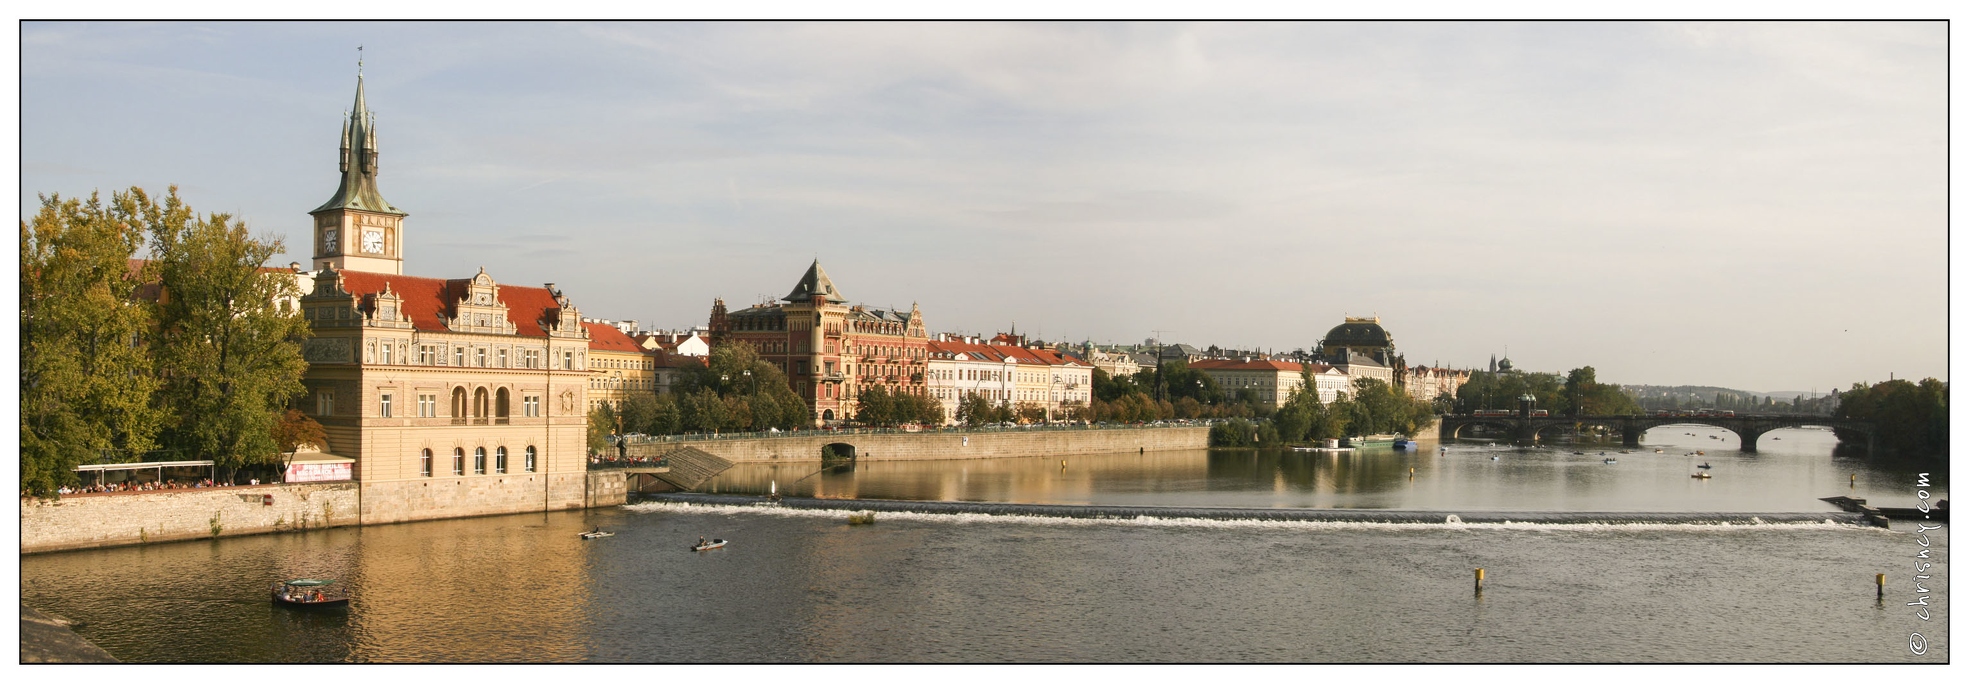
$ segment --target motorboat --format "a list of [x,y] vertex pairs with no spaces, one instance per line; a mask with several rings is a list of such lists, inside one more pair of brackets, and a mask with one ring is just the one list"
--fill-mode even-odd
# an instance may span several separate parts
[[1695,467],[1699,469],[1707,470],[1712,468],[1712,466],[1706,462]]
[[1613,464],[1617,463],[1617,459],[1611,458],[1604,458],[1602,463],[1609,464]]
[[614,536],[616,533],[603,531],[598,528],[593,531],[581,533],[580,537],[585,540],[589,540],[610,537]]
[[339,585],[333,580],[311,579],[296,579],[272,584],[271,596],[273,603],[278,606],[307,609],[347,607],[349,601],[349,596],[345,585]]
[[723,539],[713,539],[690,547],[694,551],[702,551],[719,548],[723,547],[727,545],[727,541]]
[[1417,443],[1411,439],[1399,438],[1392,442],[1393,449],[1398,450],[1413,450],[1417,448]]
[[1702,479],[1710,479],[1711,475],[1706,472],[1699,472],[1692,475],[1691,478]]

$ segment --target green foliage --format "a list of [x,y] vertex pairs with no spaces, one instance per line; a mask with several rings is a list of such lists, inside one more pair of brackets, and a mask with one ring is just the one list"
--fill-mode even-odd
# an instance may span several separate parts
[[966,427],[976,427],[991,423],[1008,422],[1013,419],[1012,410],[1004,405],[994,405],[981,394],[967,394],[960,399],[956,419]]
[[1563,381],[1557,374],[1513,371],[1488,372],[1474,370],[1468,382],[1459,389],[1455,403],[1455,413],[1469,413],[1478,409],[1519,409],[1519,396],[1530,394],[1536,398],[1536,408],[1548,410],[1554,414],[1560,414],[1568,405],[1565,399]]
[[139,343],[153,321],[151,307],[134,297],[142,275],[130,273],[128,262],[143,241],[142,220],[153,209],[148,198],[135,189],[114,195],[106,207],[95,194],[86,202],[46,195],[32,223],[22,221],[20,283],[20,470],[22,488],[44,496],[76,480],[73,468],[111,449],[134,455],[150,449],[167,413],[151,401],[157,386],[148,349]]
[[284,249],[279,238],[249,236],[245,224],[226,214],[211,214],[201,218],[179,200],[174,186],[161,205],[146,202],[142,220],[150,236],[152,260],[164,295],[158,307],[151,349],[161,383],[157,399],[175,414],[162,431],[164,445],[214,460],[219,467],[229,469],[278,463],[279,451],[274,428],[289,401],[305,393],[300,379],[306,368],[299,345],[311,332],[298,311],[285,306],[282,299],[299,295],[290,276],[261,272],[261,266]]
[[1210,445],[1218,447],[1270,447],[1279,445],[1281,441],[1280,433],[1271,421],[1261,421],[1255,422],[1239,418],[1235,418],[1212,426],[1210,433]]
[[1595,368],[1587,366],[1569,371],[1564,388],[1566,403],[1565,410],[1568,415],[1624,415],[1641,413],[1641,409],[1635,401],[1618,386],[1597,383]]
[[1345,410],[1349,412],[1348,422],[1354,434],[1397,434],[1412,435],[1434,422],[1434,404],[1413,398],[1405,392],[1377,379],[1364,378],[1355,381],[1356,391]]
[[[1877,430],[1876,445],[1884,450],[1921,455],[1945,455],[1948,447],[1948,383],[1928,377],[1918,383],[1901,380],[1886,381],[1869,386],[1855,383],[1850,391],[1838,394],[1839,403],[1833,417],[1874,421]],[[1865,434],[1847,430],[1835,430],[1842,442],[1866,443]]]
[[[1104,370],[1097,367],[1093,369],[1091,382],[1093,398],[1105,402],[1113,402],[1125,396],[1136,394],[1146,394],[1150,392],[1149,385],[1138,383],[1138,380],[1149,378],[1143,375],[1112,377]],[[1152,376],[1152,369],[1147,372]]]
[[608,439],[616,430],[616,414],[608,403],[604,402],[590,411],[587,421],[587,448],[592,452],[608,452],[612,447]]
[[705,365],[685,364],[674,387],[675,423],[670,422],[667,410],[659,401],[648,434],[745,430],[790,429],[806,423],[809,415],[805,402],[793,392],[785,375],[774,365],[758,358],[756,350],[747,342],[726,342],[713,347]]
[[891,393],[884,385],[872,385],[863,388],[857,398],[858,410],[854,419],[859,423],[872,426],[892,426],[911,423],[930,425],[942,425],[944,417],[941,404],[928,396],[905,393]]

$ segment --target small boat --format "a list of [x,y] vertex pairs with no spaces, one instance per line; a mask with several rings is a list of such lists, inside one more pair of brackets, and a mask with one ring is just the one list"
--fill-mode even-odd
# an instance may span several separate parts
[[1617,459],[1611,458],[1603,459],[1603,463],[1608,464],[1613,464],[1617,463]]
[[1500,460],[1498,456],[1493,456],[1492,455],[1491,460],[1496,461]]
[[1654,450],[1654,453],[1663,453],[1664,450],[1658,448]]
[[1710,479],[1711,475],[1705,472],[1700,472],[1692,475],[1691,478],[1702,479]]
[[1583,452],[1577,451],[1571,452],[1573,456],[1574,455],[1583,455]]
[[1706,455],[1705,451],[1699,450],[1694,453],[1697,455]]
[[1706,462],[1697,466],[1697,468],[1705,470],[1711,469],[1711,465]]
[[593,531],[581,533],[580,537],[585,540],[589,540],[615,536],[615,533],[602,531],[598,528]]
[[1392,443],[1392,447],[1397,450],[1412,450],[1417,448],[1417,443],[1409,439],[1397,439]]
[[336,584],[334,580],[296,579],[283,582],[278,582],[272,585],[271,597],[274,604],[280,606],[308,609],[346,607],[349,602],[349,596],[345,586]]
[[727,541],[723,539],[714,539],[691,547],[692,551],[702,551],[719,548],[726,546]]

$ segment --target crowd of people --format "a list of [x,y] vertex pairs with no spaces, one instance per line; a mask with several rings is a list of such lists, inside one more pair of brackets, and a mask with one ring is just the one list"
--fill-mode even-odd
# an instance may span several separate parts
[[[59,488],[57,492],[62,495],[121,492],[136,492],[182,490],[232,486],[223,482],[215,482],[209,478],[195,481],[132,482],[104,483]],[[23,492],[24,497],[31,494]]]
[[619,467],[656,465],[664,459],[645,456],[636,456],[632,457],[612,455],[591,455],[588,464],[592,466],[600,466],[605,465]]

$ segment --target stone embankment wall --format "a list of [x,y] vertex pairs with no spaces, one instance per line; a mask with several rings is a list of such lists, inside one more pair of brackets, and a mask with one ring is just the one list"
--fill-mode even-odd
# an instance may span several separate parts
[[54,501],[27,499],[21,501],[21,553],[27,553],[345,526],[359,524],[359,501],[356,483],[272,485],[134,493],[73,495]]
[[602,472],[482,477],[372,483],[350,482],[276,485],[131,493],[74,495],[51,501],[28,499],[21,500],[21,553],[30,553],[338,527],[620,505],[626,502],[627,485],[621,472]]
[[996,458],[1201,449],[1208,447],[1208,428],[1169,428],[1116,429],[898,433],[821,433],[809,436],[631,444],[630,456],[657,456],[689,446],[734,462],[762,461],[820,461],[822,446],[845,443],[854,447],[856,459],[875,460],[931,460]]

